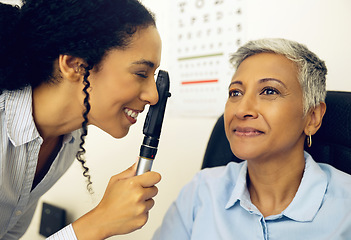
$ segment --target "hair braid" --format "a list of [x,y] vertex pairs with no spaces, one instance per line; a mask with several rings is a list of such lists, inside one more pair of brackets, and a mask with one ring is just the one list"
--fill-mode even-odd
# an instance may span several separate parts
[[88,192],[92,194],[93,193],[91,177],[89,173],[89,168],[85,165],[86,163],[86,159],[85,161],[84,155],[86,151],[84,147],[85,141],[85,137],[87,136],[88,132],[87,126],[88,122],[88,114],[90,110],[91,107],[89,102],[89,98],[90,96],[87,90],[90,86],[90,81],[89,83],[88,77],[90,74],[89,70],[91,68],[87,67],[86,66],[85,71],[83,83],[85,86],[84,85],[83,91],[85,95],[84,102],[85,109],[83,113],[83,116],[84,120],[82,123],[82,133],[80,137],[81,141],[80,145],[80,150],[77,152],[76,157],[78,161],[82,164],[82,168],[84,169],[83,174],[83,176],[87,178],[87,188]]

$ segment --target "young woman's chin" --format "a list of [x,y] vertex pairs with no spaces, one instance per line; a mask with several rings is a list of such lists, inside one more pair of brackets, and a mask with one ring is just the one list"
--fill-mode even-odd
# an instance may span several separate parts
[[118,126],[118,125],[112,128],[113,127],[106,127],[94,124],[91,124],[108,134],[114,138],[119,139],[124,137],[128,134],[130,127],[131,126]]
[[128,134],[129,130],[129,126],[128,128],[118,129],[117,131],[113,131],[107,132],[108,134],[117,139],[123,138],[124,137]]

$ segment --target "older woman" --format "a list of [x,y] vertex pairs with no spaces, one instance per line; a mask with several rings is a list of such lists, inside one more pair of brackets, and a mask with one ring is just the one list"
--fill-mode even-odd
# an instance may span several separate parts
[[229,95],[224,114],[225,131],[233,153],[238,157],[245,160],[241,163],[231,163],[224,167],[203,170],[182,190],[178,198],[169,209],[162,225],[155,235],[153,239],[241,239],[351,239],[351,177],[329,165],[316,163],[310,155],[304,151],[304,140],[310,145],[312,136],[320,128],[326,108],[324,101],[326,93],[325,82],[327,70],[323,61],[301,44],[283,39],[264,39],[250,42],[243,46],[233,55],[231,60],[235,67],[236,71],[229,86]]

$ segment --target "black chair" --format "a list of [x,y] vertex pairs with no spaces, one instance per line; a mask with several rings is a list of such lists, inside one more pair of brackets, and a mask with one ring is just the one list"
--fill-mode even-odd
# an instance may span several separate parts
[[[323,120],[321,128],[318,131],[312,138],[312,145],[309,149],[306,145],[305,150],[311,154],[315,161],[320,162],[327,163],[344,172],[351,174],[351,92],[332,91],[328,91],[326,99],[327,110]],[[209,140],[205,153],[202,168],[206,168],[225,165],[231,161],[240,162],[241,160],[234,156],[231,151],[229,143],[225,135],[223,117],[224,115],[220,116],[215,125]]]

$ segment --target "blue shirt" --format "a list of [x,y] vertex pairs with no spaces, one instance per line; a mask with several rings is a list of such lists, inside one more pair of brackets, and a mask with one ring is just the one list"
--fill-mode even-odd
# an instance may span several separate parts
[[[30,87],[24,89],[16,91],[4,91],[0,96],[0,166],[0,239],[19,239],[24,233],[28,227],[32,218],[39,198],[49,189],[53,186],[56,182],[66,171],[75,159],[75,155],[79,148],[81,130],[77,130],[64,136],[62,146],[48,172],[39,184],[31,191],[37,164],[40,147],[43,141],[35,125],[32,114],[32,91]],[[55,239],[62,235],[62,239],[67,239],[66,235],[73,235],[72,239],[76,239],[71,226],[67,226]]]
[[277,215],[264,217],[256,207],[252,204],[246,183],[247,167],[247,162],[237,163],[232,162],[225,167],[219,167],[200,171],[189,184],[184,187],[176,200],[169,209],[161,226],[154,235],[153,240],[185,240],[189,239],[196,240],[253,240],[257,239],[272,240],[299,240],[303,239],[315,240],[333,239],[331,240],[351,239],[351,176],[340,171],[326,164],[316,163],[309,154],[305,152],[306,163],[303,178],[294,199],[284,211]]

